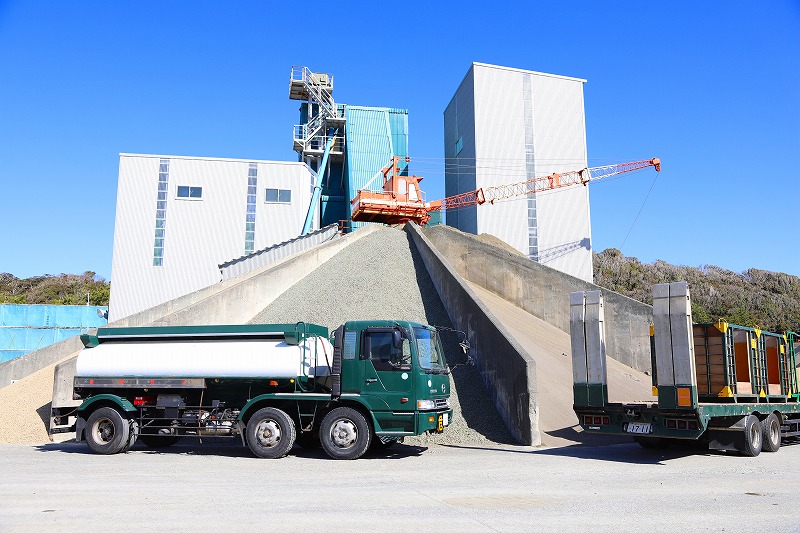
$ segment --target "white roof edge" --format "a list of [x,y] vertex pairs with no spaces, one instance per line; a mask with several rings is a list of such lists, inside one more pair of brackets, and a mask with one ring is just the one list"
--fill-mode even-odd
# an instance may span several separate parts
[[497,65],[483,63],[477,62],[473,62],[471,65],[476,66],[499,69],[518,72],[533,74],[567,80],[576,81],[583,83],[587,83],[586,79],[572,77],[541,72]]
[[295,161],[264,160],[258,159],[226,158],[195,156],[181,156],[171,155],[124,153],[119,153],[119,157],[139,157],[148,158],[171,159],[200,160],[216,161],[235,162],[244,162],[248,163],[252,162],[259,163],[279,164],[290,165],[299,165],[308,166],[305,162]]

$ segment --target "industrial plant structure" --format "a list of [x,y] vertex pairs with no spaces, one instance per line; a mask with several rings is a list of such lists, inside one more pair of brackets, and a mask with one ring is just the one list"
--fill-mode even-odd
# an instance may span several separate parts
[[[223,266],[253,254],[335,222],[348,231],[364,223],[351,221],[351,201],[363,188],[381,189],[375,178],[393,160],[398,177],[408,176],[408,111],[401,109],[347,105],[333,101],[333,75],[311,72],[307,67],[292,67],[288,97],[299,102],[300,123],[293,127],[293,148],[298,154],[298,162],[267,161],[157,155],[120,154],[109,317],[114,321],[221,281]],[[474,63],[445,111],[446,194],[450,196],[475,189],[521,181],[556,172],[587,167],[582,87],[584,80]],[[587,187],[573,187],[556,193],[540,192],[499,202],[500,206],[474,206],[446,211],[447,223],[469,233],[492,233],[535,260],[585,280],[592,281],[588,193]],[[432,212],[437,221],[442,213]]]
[[[445,190],[447,197],[479,189],[527,180],[557,172],[572,171],[587,167],[583,85],[586,80],[479,63],[473,63],[444,112]],[[466,207],[446,212],[446,223],[462,231],[475,234],[488,233],[500,238],[531,259],[586,281],[592,282],[591,236],[588,187],[572,187],[566,189],[529,194],[525,197],[504,200],[499,204]]]
[[350,199],[395,155],[408,155],[408,115],[407,110],[337,104],[333,99],[333,75],[314,73],[304,67],[294,67],[291,72],[289,98],[301,101],[299,124],[293,127],[293,145],[300,161],[288,162],[157,155],[120,154],[109,317],[114,321],[221,281],[224,264],[333,223],[347,222],[350,217]]

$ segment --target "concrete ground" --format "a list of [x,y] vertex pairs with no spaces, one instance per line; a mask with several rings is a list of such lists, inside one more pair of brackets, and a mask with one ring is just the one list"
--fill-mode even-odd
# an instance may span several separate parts
[[577,445],[559,448],[433,446],[428,448],[399,445],[387,452],[372,452],[358,461],[333,461],[318,450],[296,450],[281,460],[259,460],[232,440],[199,446],[181,443],[165,451],[153,451],[138,445],[128,454],[102,456],[90,454],[85,444],[53,444],[41,446],[0,445],[0,531],[138,531],[142,530],[317,531],[642,531],[785,532],[800,531],[800,508],[797,504],[800,475],[800,445],[783,447],[777,454],[763,453],[757,458],[680,450],[650,451],[631,443],[589,447]]

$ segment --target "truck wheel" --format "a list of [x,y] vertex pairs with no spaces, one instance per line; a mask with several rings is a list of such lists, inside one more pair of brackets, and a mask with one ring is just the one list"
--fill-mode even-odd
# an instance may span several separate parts
[[336,459],[356,459],[362,456],[370,447],[372,432],[364,416],[357,410],[347,407],[339,407],[329,412],[322,421],[320,432],[321,445],[330,457]]
[[264,458],[279,458],[284,456],[291,450],[296,438],[294,421],[282,410],[275,408],[267,407],[259,410],[249,420],[246,427],[246,440],[249,448],[256,456]]
[[740,450],[743,455],[751,457],[758,456],[762,448],[762,434],[761,423],[755,415],[750,415],[745,418],[744,437],[744,445],[742,450]]
[[123,453],[129,451],[135,443],[139,435],[139,423],[135,420],[128,420],[129,426],[129,437],[127,442],[120,451]]
[[762,451],[769,452],[777,452],[781,444],[781,425],[777,415],[773,413],[761,421],[762,441]]
[[129,422],[115,409],[110,407],[102,407],[92,412],[88,418],[84,432],[87,444],[92,451],[99,454],[114,454],[122,451],[128,442],[130,430]]

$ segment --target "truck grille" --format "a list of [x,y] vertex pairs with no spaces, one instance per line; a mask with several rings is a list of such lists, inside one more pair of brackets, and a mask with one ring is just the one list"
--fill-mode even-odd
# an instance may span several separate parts
[[448,399],[444,398],[437,398],[435,399],[434,400],[435,408],[437,409],[441,409],[449,407],[448,406]]

